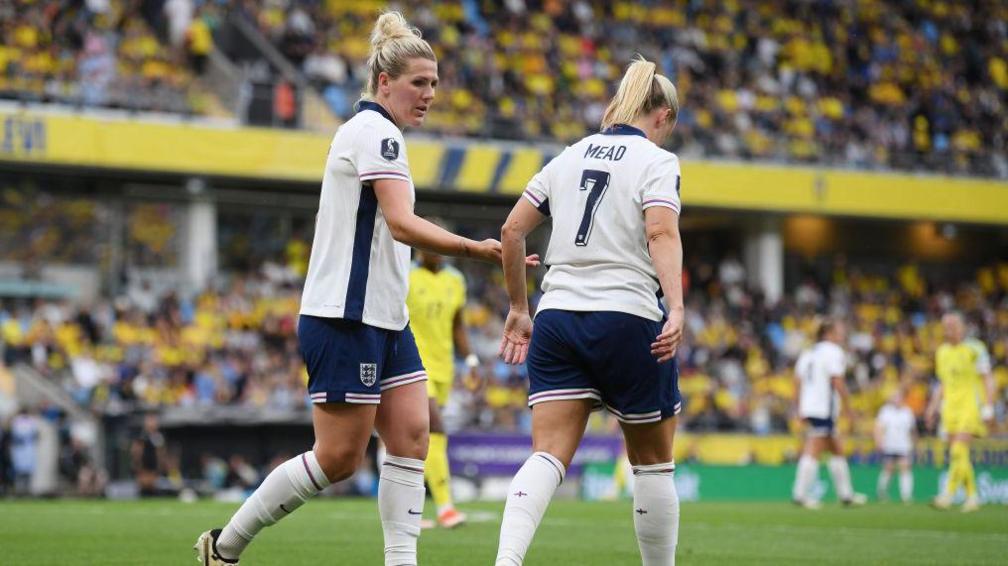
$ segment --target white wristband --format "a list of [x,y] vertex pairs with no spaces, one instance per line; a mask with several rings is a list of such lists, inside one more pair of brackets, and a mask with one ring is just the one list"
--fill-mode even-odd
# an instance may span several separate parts
[[465,363],[468,368],[475,368],[480,365],[480,361],[478,357],[474,353],[470,353],[465,359]]
[[994,418],[994,408],[992,404],[987,404],[982,407],[980,416],[982,420],[988,420]]

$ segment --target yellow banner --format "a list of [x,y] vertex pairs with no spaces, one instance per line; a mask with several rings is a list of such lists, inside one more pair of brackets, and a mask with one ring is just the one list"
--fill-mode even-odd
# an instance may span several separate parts
[[[1,113],[0,161],[20,162],[287,181],[319,182],[331,137],[311,132],[271,129],[214,127],[199,123],[142,121],[30,112]],[[1008,224],[1008,182],[992,180],[688,160],[683,163],[682,199],[685,205],[740,210],[755,210]],[[505,146],[487,142],[450,144],[425,138],[411,138],[407,149],[417,188],[425,190],[444,190],[513,195],[520,193],[526,183],[549,156],[542,148]]]

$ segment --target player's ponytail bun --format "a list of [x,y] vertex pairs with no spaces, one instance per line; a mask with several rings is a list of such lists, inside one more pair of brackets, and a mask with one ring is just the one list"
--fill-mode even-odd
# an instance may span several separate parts
[[619,124],[628,124],[657,108],[665,107],[672,109],[672,120],[678,116],[679,104],[676,89],[669,79],[662,75],[656,73],[656,65],[638,54],[630,64],[619,86],[615,96],[608,106],[604,114],[601,125],[603,129]]
[[421,38],[421,32],[410,25],[400,12],[392,11],[383,13],[378,17],[370,38],[371,49],[367,63],[369,72],[365,90],[362,94],[365,99],[373,98],[377,90],[379,73],[386,72],[392,79],[400,76],[405,70],[411,58],[423,58],[436,61],[436,56],[428,43]]

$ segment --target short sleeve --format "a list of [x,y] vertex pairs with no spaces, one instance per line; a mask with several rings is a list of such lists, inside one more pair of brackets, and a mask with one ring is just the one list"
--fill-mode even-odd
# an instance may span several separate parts
[[798,359],[795,364],[794,372],[798,378],[804,380],[807,376],[809,361],[809,355],[807,351],[803,351],[800,355]]
[[846,360],[842,348],[838,346],[832,349],[828,368],[830,377],[845,375],[846,371]]
[[383,179],[394,179],[410,181],[410,175],[406,153],[405,142],[401,132],[390,123],[369,125],[362,128],[358,139],[355,143],[355,163],[359,178],[362,182]]
[[673,154],[664,151],[661,159],[657,160],[645,171],[641,188],[641,197],[642,209],[658,206],[670,208],[679,213],[681,209],[680,198],[680,191],[681,173],[678,158]]
[[541,170],[529,181],[523,194],[523,197],[536,207],[543,215],[550,216],[549,200],[552,183],[552,172],[561,156],[556,156]]

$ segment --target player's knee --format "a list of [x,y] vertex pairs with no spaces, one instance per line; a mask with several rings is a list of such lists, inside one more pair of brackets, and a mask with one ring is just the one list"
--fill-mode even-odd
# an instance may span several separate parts
[[552,442],[549,439],[534,441],[533,452],[544,452],[549,454],[562,463],[565,468],[569,468],[573,457],[573,453],[564,442]]
[[317,461],[331,483],[343,480],[351,476],[361,464],[363,453],[348,446],[326,446],[321,444],[316,446],[314,450]]
[[419,424],[403,427],[393,439],[382,439],[385,440],[388,453],[398,456],[421,460],[425,460],[427,456],[429,443],[429,430],[427,424]]

